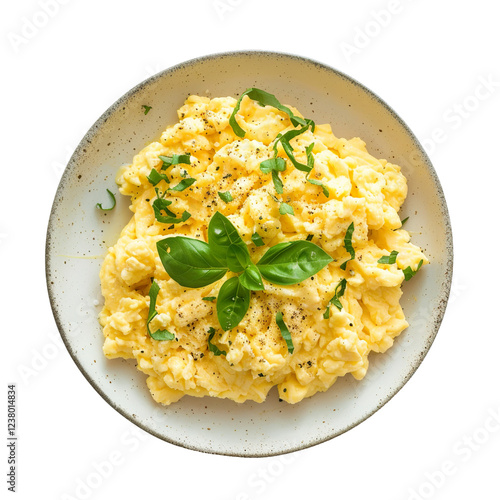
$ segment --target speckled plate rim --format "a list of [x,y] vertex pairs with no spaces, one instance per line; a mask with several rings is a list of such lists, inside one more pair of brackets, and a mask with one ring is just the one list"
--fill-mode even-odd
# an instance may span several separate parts
[[[244,50],[215,53],[191,59],[168,68],[144,80],[116,100],[89,129],[74,151],[63,173],[55,195],[49,218],[46,236],[45,257],[45,269],[48,294],[51,307],[59,333],[68,352],[82,374],[99,395],[116,411],[143,430],[164,441],[191,450],[211,454],[250,458],[270,457],[299,451],[323,443],[343,434],[363,422],[384,406],[399,392],[418,369],[433,343],[438,332],[444,316],[450,292],[453,272],[453,242],[451,222],[445,196],[437,174],[429,158],[421,144],[408,126],[386,102],[363,84],[339,70],[310,58],[284,52],[270,51]],[[99,387],[89,375],[71,348],[68,335],[63,326],[56,307],[56,300],[50,278],[50,248],[52,233],[55,223],[55,212],[58,200],[62,194],[66,183],[85,146],[90,143],[110,116],[136,93],[155,81],[179,70],[207,61],[235,56],[240,57],[280,57],[298,60],[330,72],[356,86],[384,107],[401,126],[413,143],[432,178],[438,194],[441,212],[444,217],[445,235],[445,244],[447,255],[444,272],[445,278],[442,284],[439,303],[435,307],[437,313],[426,346],[400,384],[391,391],[375,408],[345,427],[328,435],[292,448],[277,452],[244,454],[220,452],[194,445],[190,446],[183,442],[177,442],[158,433],[141,424],[134,416],[116,405]]]

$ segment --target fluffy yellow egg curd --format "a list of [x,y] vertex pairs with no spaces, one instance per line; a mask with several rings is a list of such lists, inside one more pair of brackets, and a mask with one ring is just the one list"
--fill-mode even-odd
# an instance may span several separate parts
[[[116,177],[121,193],[131,198],[132,217],[106,255],[100,275],[105,304],[100,316],[104,337],[104,354],[109,358],[135,358],[139,370],[147,374],[147,385],[155,401],[167,405],[187,395],[228,398],[237,402],[264,401],[271,387],[277,386],[280,398],[292,404],[330,388],[338,378],[350,373],[357,381],[366,376],[369,352],[385,352],[408,325],[399,302],[406,270],[414,271],[429,262],[421,250],[412,243],[397,214],[407,195],[407,184],[399,166],[369,155],[362,139],[336,138],[328,124],[309,129],[290,141],[296,161],[307,163],[306,148],[313,142],[314,167],[308,177],[322,185],[307,182],[306,173],[295,168],[279,142],[277,148],[278,157],[286,159],[286,170],[280,172],[284,193],[277,194],[271,175],[261,172],[260,163],[272,156],[276,136],[294,128],[288,114],[270,106],[262,106],[245,95],[236,119],[246,133],[243,139],[235,134],[229,120],[237,102],[233,97],[213,98],[190,96],[178,111],[179,122],[165,129],[160,139],[146,146]],[[157,241],[178,235],[206,241],[209,220],[218,211],[228,218],[244,241],[255,264],[271,246],[283,242],[308,239],[330,255],[333,261],[312,277],[294,286],[277,286],[264,280],[265,291],[252,291],[248,311],[237,327],[224,332],[218,322],[215,301],[202,298],[216,297],[223,283],[236,274],[230,272],[213,284],[200,288],[185,288],[169,277],[158,256]],[[190,164],[172,165],[166,172],[171,183],[162,180],[155,186],[147,179],[153,169],[161,173],[162,161],[158,157],[190,154]],[[161,287],[156,302],[156,316],[149,324],[150,331],[167,330],[176,338],[156,341],[148,334],[149,291],[153,280]],[[152,205],[161,196],[172,202],[168,208],[179,217],[186,212],[192,216],[173,224],[157,221]],[[281,311],[295,347],[291,355],[275,319]],[[323,316],[342,279],[347,281],[339,306],[330,305],[328,319]],[[355,224],[351,240],[356,257],[340,268],[350,257],[344,242],[350,223]],[[188,177],[196,181],[182,191],[167,190]],[[396,263],[378,263],[379,259],[397,251]],[[211,341],[220,351],[209,350],[208,337],[213,328],[216,332]],[[283,202],[293,207],[293,213],[279,214]],[[251,238],[257,232],[265,245],[257,246]],[[232,201],[223,201],[218,192],[231,194]],[[294,115],[303,116],[291,106]]]

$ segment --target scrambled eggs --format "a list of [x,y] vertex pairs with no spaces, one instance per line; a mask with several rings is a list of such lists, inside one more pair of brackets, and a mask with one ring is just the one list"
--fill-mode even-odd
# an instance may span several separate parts
[[[285,188],[281,199],[293,207],[294,214],[280,214],[271,177],[260,172],[259,163],[273,156],[273,142],[277,135],[293,127],[287,114],[244,97],[236,119],[246,132],[244,140],[236,136],[228,122],[237,101],[233,97],[213,98],[190,96],[178,111],[179,122],[165,130],[158,142],[152,142],[133,158],[132,164],[121,168],[116,180],[123,195],[131,196],[132,217],[105,258],[100,275],[105,304],[100,316],[105,339],[103,349],[108,358],[136,358],[138,369],[148,375],[147,384],[155,401],[169,405],[186,395],[226,397],[236,401],[264,401],[271,387],[277,386],[280,398],[292,404],[332,386],[337,378],[349,373],[358,380],[366,376],[369,352],[384,352],[392,346],[394,340],[408,325],[399,302],[405,268],[417,269],[420,262],[429,263],[420,248],[412,244],[397,214],[407,195],[406,180],[398,166],[369,155],[362,140],[337,138],[327,123],[305,132],[291,141],[297,161],[306,162],[306,147],[313,143],[314,168],[309,178],[319,181],[329,190],[329,198],[321,186],[306,182],[305,175],[287,162],[287,169],[280,173]],[[325,250],[334,260],[313,277],[295,286],[278,286],[265,282],[265,291],[252,292],[249,311],[238,326],[224,333],[217,322],[216,302],[201,299],[214,296],[231,273],[212,285],[195,289],[183,287],[167,276],[157,253],[156,242],[166,237],[182,235],[207,241],[207,223],[217,210],[229,218],[246,244],[255,263],[269,247],[280,242],[307,238]],[[147,178],[153,168],[160,169],[160,155],[191,154],[191,164],[177,164],[167,171],[173,184],[188,176],[197,179],[190,187],[180,192],[169,191],[166,197],[179,215],[187,210],[192,217],[175,225],[157,222],[152,205],[158,194]],[[156,305],[157,316],[150,322],[151,330],[166,329],[176,335],[174,340],[156,341],[148,335],[146,327],[152,278],[161,286]],[[281,310],[296,349],[290,355],[274,317]],[[331,307],[328,320],[323,316],[337,285],[344,277],[348,283],[340,300],[343,308]],[[351,222],[355,228],[352,238],[355,256],[343,271],[339,266],[350,257],[343,242]],[[211,341],[227,355],[217,355],[208,348],[208,335],[213,328],[217,332]],[[397,250],[396,264],[380,264],[377,260]],[[257,247],[250,238],[257,231],[265,245]],[[217,193],[230,192],[233,201],[223,201]],[[287,158],[280,143],[278,156]]]

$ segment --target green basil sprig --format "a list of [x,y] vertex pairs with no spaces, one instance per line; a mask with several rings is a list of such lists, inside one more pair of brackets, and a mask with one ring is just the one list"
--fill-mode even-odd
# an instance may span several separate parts
[[110,211],[114,209],[116,205],[116,199],[114,194],[108,189],[106,189],[107,193],[108,193],[112,203],[112,206],[108,208],[103,208],[102,204],[101,203],[97,203],[96,206],[98,208],[101,210],[106,211]]
[[245,130],[240,127],[236,120],[236,115],[239,111],[242,99],[246,96],[253,100],[258,102],[262,106],[266,106],[266,105],[274,107],[285,113],[289,116],[293,126],[304,125],[306,124],[306,120],[297,116],[287,107],[281,104],[277,98],[274,95],[262,90],[255,88],[250,88],[243,92],[238,100],[229,120],[230,125],[237,136],[243,138],[245,135]]
[[270,248],[256,264],[252,263],[248,247],[230,221],[218,211],[210,220],[208,231],[208,243],[187,237],[170,237],[156,242],[160,259],[166,271],[172,279],[182,286],[193,288],[203,287],[222,279],[228,270],[239,274],[224,282],[217,298],[217,317],[222,328],[226,331],[236,327],[246,314],[250,303],[250,292],[264,290],[263,278],[276,285],[293,285],[311,277],[330,263],[333,259],[317,245],[305,240],[284,242]]
[[334,295],[328,304],[325,312],[323,315],[324,319],[329,319],[330,315],[330,308],[333,304],[340,312],[343,307],[339,299],[344,295],[346,288],[347,283],[346,279],[342,279],[337,285],[334,291]]
[[346,266],[349,261],[354,259],[355,257],[355,251],[352,245],[352,237],[354,230],[354,223],[352,222],[349,226],[346,233],[344,240],[344,246],[347,252],[350,253],[350,257],[348,260],[341,264],[340,268],[343,270],[346,270]]
[[150,288],[149,294],[150,302],[148,316],[146,325],[147,331],[150,337],[158,341],[171,340],[175,339],[175,335],[167,330],[158,330],[152,333],[150,330],[149,324],[158,314],[156,310],[156,304],[157,298],[160,288],[157,282],[153,281]]

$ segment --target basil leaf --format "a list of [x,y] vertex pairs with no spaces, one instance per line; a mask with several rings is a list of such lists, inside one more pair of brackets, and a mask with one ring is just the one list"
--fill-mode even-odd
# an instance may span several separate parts
[[226,264],[227,251],[230,245],[236,245],[240,247],[249,255],[248,249],[246,245],[231,222],[223,215],[217,211],[211,218],[208,229],[208,242],[211,251],[218,260],[224,264]]
[[263,246],[265,245],[262,239],[258,233],[256,231],[251,237],[252,242],[257,246]]
[[191,186],[196,180],[195,178],[186,178],[182,180],[176,185],[168,189],[180,192]]
[[216,331],[213,327],[209,327],[209,332],[208,343],[209,351],[213,353],[216,356],[224,355],[225,356],[227,355],[226,351],[222,350],[219,349],[216,345],[211,342],[216,332]]
[[265,289],[262,281],[262,277],[257,266],[254,264],[250,264],[239,277],[241,285],[250,290],[259,291]]
[[405,277],[405,281],[409,281],[419,270],[421,267],[423,263],[423,259],[421,259],[415,271],[412,270],[410,266],[406,267],[403,271]]
[[225,192],[218,192],[219,197],[225,202],[228,203],[234,200],[230,192],[228,191]]
[[166,174],[159,173],[156,169],[152,169],[150,173],[147,177],[148,181],[154,186],[156,186],[161,180],[165,180],[168,184],[170,181]]
[[346,279],[341,279],[337,285],[334,291],[334,295],[330,301],[324,314],[323,315],[324,319],[329,319],[330,315],[330,306],[333,304],[340,312],[343,307],[339,299],[344,295],[346,288],[347,283]]
[[283,316],[282,312],[278,312],[276,315],[276,322],[281,332],[281,334],[286,343],[288,350],[289,354],[293,354],[294,351],[294,347],[290,332],[289,331],[286,325],[283,320]]
[[106,190],[109,195],[111,199],[112,205],[110,208],[103,208],[102,204],[101,203],[97,203],[96,206],[98,208],[101,210],[106,211],[110,211],[114,209],[116,205],[116,199],[113,193],[108,189],[106,189]]
[[381,264],[392,264],[396,263],[396,259],[398,254],[398,251],[392,250],[394,251],[391,251],[390,255],[381,257],[377,262]]
[[202,300],[207,301],[213,302],[216,298],[215,296],[206,296],[208,297],[203,297]]
[[229,278],[222,286],[217,297],[217,314],[219,322],[223,330],[227,331],[236,327],[244,317],[249,307],[250,299],[250,291],[241,284],[238,277]]
[[301,125],[305,125],[306,121],[304,119],[297,116],[287,107],[281,104],[274,95],[256,88],[250,88],[243,92],[238,100],[229,120],[229,122],[235,134],[240,137],[245,137],[245,132],[238,124],[235,117],[239,110],[243,98],[246,94],[251,99],[257,101],[260,105],[264,106],[268,105],[276,108],[286,113],[289,117],[294,127]]
[[352,246],[352,235],[354,231],[354,223],[352,222],[349,226],[346,233],[344,240],[344,246],[347,252],[349,252],[351,257],[348,260],[341,264],[340,268],[343,270],[346,270],[346,266],[349,261],[354,259],[355,257],[355,252],[353,247]]
[[308,179],[307,177],[306,181],[314,185],[321,186],[323,193],[325,195],[328,199],[330,194],[328,188],[321,182],[317,180],[313,179]]
[[208,244],[202,241],[190,238],[178,236],[180,237],[174,237],[166,238],[157,242],[157,248],[160,259],[166,271],[172,279],[182,286],[192,288],[198,288],[206,286],[219,280],[226,274],[227,269],[213,254]]
[[286,203],[282,202],[281,203],[279,208],[279,212],[282,216],[283,215],[287,214],[294,215],[294,210],[292,206]]
[[323,249],[313,243],[303,240],[286,242],[271,247],[264,255],[257,264],[258,269],[266,280],[274,284],[281,285],[293,285],[301,282],[309,278],[321,270],[333,260]]
[[157,156],[163,163],[161,170],[167,169],[171,166],[181,164],[191,164],[190,159],[190,154],[173,154],[171,157],[167,156],[161,156],[163,155]]
[[[172,204],[172,201],[161,198],[157,198],[152,204],[155,215],[156,220],[159,222],[169,224],[174,224],[184,222],[191,217],[190,213],[185,210],[179,219],[176,215],[168,209],[168,206]],[[166,212],[167,216],[162,215],[162,211]]]
[[158,330],[151,333],[149,325],[152,320],[157,316],[156,305],[157,298],[160,288],[157,282],[153,281],[150,288],[149,292],[150,302],[148,316],[146,325],[147,331],[151,338],[159,341],[168,340],[172,340],[176,337],[174,334],[166,330]]
[[233,272],[240,272],[244,270],[247,266],[251,264],[250,256],[248,251],[246,247],[244,248],[236,244],[231,244],[227,249],[226,259],[229,270]]
[[407,221],[408,221],[409,217],[409,216],[407,217],[403,220],[401,222],[401,226],[402,228]]
[[144,115],[147,115],[152,108],[151,106],[145,105],[140,106],[144,109]]

